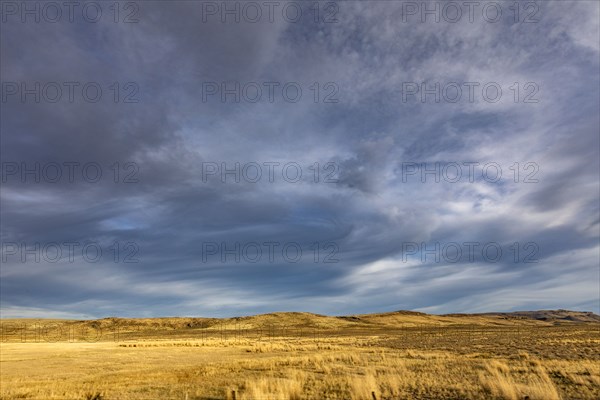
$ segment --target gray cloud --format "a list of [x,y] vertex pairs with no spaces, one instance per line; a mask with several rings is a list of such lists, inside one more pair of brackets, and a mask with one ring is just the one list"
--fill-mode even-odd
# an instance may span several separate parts
[[[222,23],[216,16],[203,23],[202,2],[139,2],[138,24],[113,23],[108,16],[99,22],[22,23],[16,18],[0,24],[2,83],[97,82],[104,92],[97,104],[81,99],[53,103],[12,96],[2,102],[0,154],[5,175],[11,166],[74,162],[99,164],[103,174],[99,182],[89,182],[77,171],[72,183],[65,176],[57,183],[12,174],[1,182],[1,235],[5,257],[0,271],[2,317],[55,315],[84,316],[232,315],[283,310],[340,314],[413,308],[433,312],[499,311],[534,308],[598,309],[599,121],[598,4],[591,2],[552,2],[540,4],[539,23],[515,23],[509,13],[494,25],[479,17],[472,23],[402,22],[402,2],[339,2],[338,23],[314,22],[308,3],[303,6],[304,19],[294,24],[278,16],[273,23]],[[443,244],[469,241],[496,242],[506,251],[494,264],[480,255],[455,262],[422,262],[414,255],[406,262],[407,243]],[[502,167],[502,180],[421,182],[419,173],[405,177],[404,163],[444,164],[465,162],[494,163]],[[226,244],[227,248],[265,242],[294,243],[303,249],[302,259],[291,263],[279,254],[274,261],[222,261],[217,253],[204,261],[206,243]],[[90,262],[79,252],[55,262],[22,260],[6,244],[44,245],[57,242],[97,243],[104,251],[98,262]],[[458,102],[422,100],[419,94],[404,101],[406,83],[425,84],[479,82],[474,102],[468,101],[466,91]],[[222,102],[219,94],[203,99],[205,84],[238,81],[241,86],[253,82],[264,89],[259,101]],[[232,168],[237,161],[242,166],[255,162],[263,167],[259,182],[233,182],[234,174],[205,176],[205,163]],[[537,263],[515,263],[509,248],[514,242],[538,244]],[[491,81],[503,87],[502,99],[494,104],[483,100],[480,87]],[[303,89],[298,102],[286,101],[280,90],[290,81]],[[285,163],[296,163],[303,172],[296,183],[281,173]],[[538,103],[523,103],[528,81],[536,84]],[[536,183],[524,183],[528,161],[537,164]],[[129,81],[135,83],[137,103],[123,103]],[[264,82],[279,82],[271,103]],[[137,264],[123,262],[135,244]],[[279,163],[270,183],[266,163]],[[119,83],[119,103],[114,101],[114,81]],[[519,102],[514,102],[514,82],[519,88]],[[339,262],[323,262],[328,255]],[[514,164],[520,173],[515,183]]]

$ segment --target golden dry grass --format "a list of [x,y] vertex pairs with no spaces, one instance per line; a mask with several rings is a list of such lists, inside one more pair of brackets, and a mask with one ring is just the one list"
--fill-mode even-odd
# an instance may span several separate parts
[[[64,330],[75,334],[61,338],[55,329],[15,329],[17,321],[11,321],[0,345],[0,399],[184,399],[289,400],[312,399],[504,399],[517,400],[600,399],[600,332],[597,324],[556,324],[529,320],[508,323],[494,318],[481,318],[440,321],[440,316],[419,326],[418,321],[428,317],[411,315],[407,318],[383,316],[383,323],[373,323],[378,317],[361,318],[357,320],[319,316],[282,314],[223,321],[205,320],[206,325],[190,319],[127,321],[61,321]],[[91,325],[115,328],[119,324],[118,336],[110,328],[95,342],[87,343],[77,329]],[[61,341],[47,343],[48,338]]]

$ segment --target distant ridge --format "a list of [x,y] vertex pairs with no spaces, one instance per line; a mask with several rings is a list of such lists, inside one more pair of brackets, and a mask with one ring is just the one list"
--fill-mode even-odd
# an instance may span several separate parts
[[214,326],[232,326],[239,324],[250,327],[257,327],[273,324],[277,324],[293,327],[301,327],[310,326],[322,328],[363,328],[421,325],[462,325],[466,324],[483,325],[495,325],[499,326],[516,324],[537,325],[554,325],[580,323],[600,323],[600,316],[592,312],[559,309],[555,310],[522,311],[510,312],[495,312],[468,314],[456,313],[439,315],[403,310],[379,313],[338,316],[330,316],[306,312],[275,312],[255,315],[225,318],[180,317],[128,318],[109,317],[95,320],[35,319],[2,319],[3,322],[16,321],[64,321],[96,327],[104,327],[117,325],[122,326],[130,325],[172,329],[203,328]]
[[535,319],[536,320],[548,321],[561,320],[577,322],[600,322],[600,316],[592,312],[580,311],[573,311],[560,309],[558,310],[549,310],[527,311],[520,311],[508,313],[486,313],[481,315],[492,315],[510,317]]

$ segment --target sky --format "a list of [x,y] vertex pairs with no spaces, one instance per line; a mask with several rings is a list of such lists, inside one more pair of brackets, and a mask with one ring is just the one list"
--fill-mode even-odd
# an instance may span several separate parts
[[189,1],[84,2],[73,5],[7,1],[1,4],[0,46],[1,70],[0,305],[0,317],[80,318],[186,316],[224,317],[281,311],[300,311],[337,315],[406,310],[440,314],[563,308],[600,313],[600,96],[600,3],[594,1],[492,2],[467,3],[382,1],[209,2]]

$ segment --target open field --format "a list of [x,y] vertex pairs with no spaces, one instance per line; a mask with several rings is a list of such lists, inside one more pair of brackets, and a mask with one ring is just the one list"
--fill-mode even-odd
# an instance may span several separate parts
[[554,399],[600,399],[600,318],[594,314],[549,312],[538,315],[460,315],[438,316],[407,312],[331,317],[303,313],[281,313],[226,319],[178,318],[148,319],[106,319],[94,321],[26,320],[2,320],[1,367],[1,399],[327,399]]

